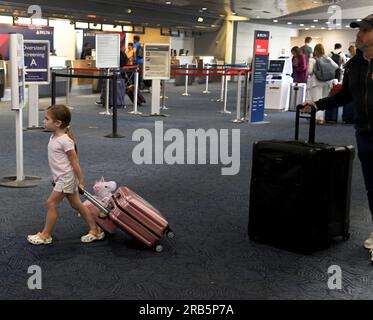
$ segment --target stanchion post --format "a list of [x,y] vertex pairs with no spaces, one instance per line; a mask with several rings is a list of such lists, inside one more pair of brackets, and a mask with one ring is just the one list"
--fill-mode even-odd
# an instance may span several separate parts
[[247,117],[248,113],[248,101],[249,99],[248,94],[248,90],[249,84],[248,86],[249,74],[249,70],[246,70],[245,73],[245,77],[244,100],[243,117],[240,119],[244,122],[246,122],[248,121]]
[[202,92],[205,94],[206,94],[210,93],[209,88],[209,70],[210,66],[208,65],[207,64],[206,79],[206,87],[204,91]]
[[185,84],[185,92],[181,95],[186,96],[190,96],[190,94],[188,92],[188,80],[189,68],[189,64],[186,64],[186,69]]
[[52,72],[51,81],[51,105],[55,105],[56,103],[56,74],[53,70]]
[[112,79],[112,86],[113,90],[112,94],[113,100],[113,108],[112,127],[112,134],[106,136],[104,137],[115,138],[122,138],[125,136],[118,135],[117,130],[117,82],[118,76],[115,72],[112,76],[111,81]]
[[[66,82],[66,101],[65,103],[68,108],[70,105],[69,101],[70,91],[70,86],[71,78],[69,77],[67,77]],[[71,70],[70,66],[67,66],[67,74],[70,75],[72,74],[72,70]]]
[[141,115],[142,113],[143,112],[138,112],[138,96],[139,78],[139,66],[137,66],[135,70],[134,81],[134,110],[130,112],[127,113],[131,114],[136,115]]
[[235,119],[231,122],[237,123],[241,123],[243,122],[240,117],[241,115],[241,87],[242,73],[240,69],[238,77],[237,92],[236,112],[236,119]]
[[231,114],[231,112],[227,110],[227,106],[228,90],[228,76],[226,75],[226,71],[225,69],[224,78],[224,97],[223,102],[224,100],[224,107],[222,111],[220,111],[220,113],[227,114]]
[[225,81],[225,77],[226,79],[225,72],[226,70],[224,66],[223,74],[221,82],[221,88],[220,99],[217,99],[218,102],[222,102],[224,101],[224,97]]
[[165,95],[165,91],[166,81],[164,80],[162,80],[162,104],[161,108],[162,110],[166,110],[170,109],[166,107],[165,102],[166,97]]
[[107,69],[106,72],[106,76],[108,77],[105,82],[106,89],[105,92],[105,111],[101,112],[98,113],[102,115],[107,115],[111,116],[113,114],[111,114],[109,109],[110,97],[110,77],[109,79],[110,73],[110,69]]

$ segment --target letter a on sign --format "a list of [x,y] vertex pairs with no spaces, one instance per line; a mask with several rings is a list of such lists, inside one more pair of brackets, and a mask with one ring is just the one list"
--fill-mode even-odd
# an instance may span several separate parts
[[37,66],[37,64],[34,58],[33,60],[32,58],[30,66]]
[[340,267],[336,265],[333,265],[328,268],[328,274],[332,274],[331,275],[328,280],[328,288],[331,290],[341,290],[342,288],[342,271]]
[[38,290],[42,289],[42,274],[41,269],[40,267],[36,265],[33,265],[28,268],[28,274],[33,274],[33,275],[29,277],[27,284],[28,284],[28,288],[31,290],[40,289]]

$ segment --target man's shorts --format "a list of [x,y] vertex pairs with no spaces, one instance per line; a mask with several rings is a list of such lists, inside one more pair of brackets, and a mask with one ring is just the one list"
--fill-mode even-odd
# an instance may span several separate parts
[[70,173],[66,175],[61,177],[56,181],[55,180],[55,185],[53,190],[57,192],[61,192],[69,194],[72,194],[78,191],[79,180],[78,179],[74,173]]

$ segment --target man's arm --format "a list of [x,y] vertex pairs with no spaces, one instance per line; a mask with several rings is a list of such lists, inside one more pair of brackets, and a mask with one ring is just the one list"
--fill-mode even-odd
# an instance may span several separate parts
[[341,89],[338,93],[333,96],[323,98],[315,102],[316,105],[318,110],[323,110],[337,107],[342,106],[352,101],[352,97],[351,93],[349,89],[349,81],[348,70],[346,70]]

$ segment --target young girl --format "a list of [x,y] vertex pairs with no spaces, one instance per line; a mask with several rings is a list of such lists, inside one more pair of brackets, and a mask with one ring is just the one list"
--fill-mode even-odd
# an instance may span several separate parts
[[52,132],[48,146],[48,159],[54,182],[54,188],[47,202],[47,206],[48,210],[45,225],[43,231],[33,235],[28,235],[27,240],[31,243],[36,245],[45,244],[50,244],[52,240],[51,234],[57,219],[57,207],[64,197],[67,198],[72,208],[77,210],[90,227],[89,233],[81,237],[81,241],[86,243],[103,239],[104,233],[96,224],[94,219],[87,208],[81,203],[78,191],[78,186],[84,189],[84,180],[78,160],[76,147],[69,124],[71,120],[71,115],[69,109],[63,105],[52,105],[47,109],[44,119],[44,127]]

